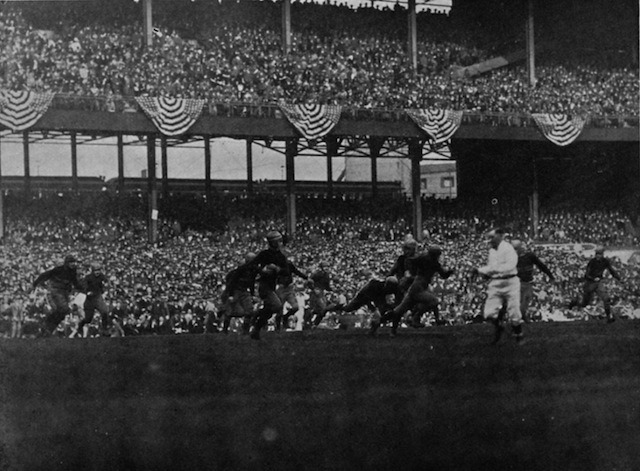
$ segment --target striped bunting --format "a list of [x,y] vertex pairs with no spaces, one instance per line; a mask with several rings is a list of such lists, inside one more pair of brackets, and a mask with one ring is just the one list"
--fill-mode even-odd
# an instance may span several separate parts
[[579,116],[570,117],[563,114],[546,114],[540,113],[531,115],[541,131],[546,138],[558,146],[565,146],[571,144],[581,133],[586,120]]
[[340,119],[341,111],[341,106],[334,105],[301,104],[295,105],[291,105],[284,103],[280,103],[279,106],[291,124],[308,140],[315,140],[323,137],[328,134]]
[[194,124],[201,114],[205,101],[203,100],[175,98],[161,97],[136,97],[136,101],[145,113],[153,122],[160,132],[167,136],[177,136],[183,134]]
[[461,123],[463,112],[461,111],[433,109],[406,109],[405,111],[414,122],[434,140],[435,145],[440,145],[449,141],[458,129]]
[[50,93],[38,93],[26,91],[12,91],[0,90],[0,124],[12,130],[13,132],[26,130],[33,126],[44,114],[50,105],[54,95]]

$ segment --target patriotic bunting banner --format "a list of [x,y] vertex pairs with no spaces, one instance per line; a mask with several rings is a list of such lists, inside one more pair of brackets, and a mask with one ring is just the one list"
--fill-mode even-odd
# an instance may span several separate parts
[[194,124],[201,114],[205,101],[202,100],[160,97],[136,97],[136,101],[145,113],[153,122],[160,132],[167,136],[175,136],[183,134]]
[[565,146],[572,143],[581,133],[586,120],[578,116],[569,117],[563,114],[532,114],[533,118],[541,131],[546,138],[558,146]]
[[335,105],[315,105],[305,104],[291,105],[280,102],[279,106],[287,118],[304,137],[309,140],[315,140],[323,137],[328,134],[340,119],[341,111],[341,106]]
[[434,140],[436,145],[440,145],[445,143],[451,139],[460,126],[463,113],[462,111],[431,109],[407,109],[406,112],[411,119]]
[[33,126],[44,114],[50,105],[54,95],[50,93],[37,93],[25,91],[10,91],[0,90],[0,124],[12,130],[13,132],[26,130]]

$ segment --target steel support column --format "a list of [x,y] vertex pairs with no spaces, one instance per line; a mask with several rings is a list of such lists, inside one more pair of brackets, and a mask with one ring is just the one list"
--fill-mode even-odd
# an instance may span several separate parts
[[152,244],[156,244],[158,239],[158,220],[157,197],[156,161],[155,137],[152,135],[147,135],[147,169],[148,191],[149,206],[148,225],[148,241]]
[[72,184],[72,191],[77,194],[79,190],[78,177],[77,150],[77,136],[75,132],[72,132],[70,138],[71,136],[71,162]]
[[371,166],[372,199],[373,197],[374,201],[378,196],[378,181],[377,162],[382,146],[384,143],[384,138],[370,137],[368,140],[369,150],[370,148]]
[[247,177],[247,191],[249,194],[253,194],[253,169],[252,146],[252,139],[247,139],[246,144],[246,155]]
[[124,192],[124,150],[123,135],[119,133],[117,136],[117,153],[118,175],[118,180],[117,187],[119,192],[122,193]]
[[298,140],[294,138],[292,139],[287,139],[285,155],[286,159],[286,193],[287,207],[286,230],[289,235],[293,235],[295,233],[296,223],[296,203],[295,180],[295,167],[294,158],[297,154]]
[[328,136],[325,141],[327,148],[327,192],[329,197],[332,197],[334,189],[333,186],[333,157],[337,155],[338,151],[338,140],[336,137]]
[[289,53],[291,49],[291,42],[292,44],[291,36],[291,0],[282,0],[282,47],[285,54]]
[[533,188],[531,199],[531,212],[530,216],[531,224],[531,236],[536,240],[538,236],[539,218],[539,198],[538,179],[537,164],[535,154],[532,158],[532,166]]
[[162,181],[161,185],[162,189],[162,197],[165,202],[168,197],[169,192],[168,177],[168,157],[167,140],[166,136],[162,135],[161,138],[161,161]]
[[412,214],[413,230],[415,239],[418,241],[422,241],[422,203],[420,187],[420,164],[422,157],[422,143],[417,139],[409,139],[409,156],[411,160],[411,174]]
[[23,131],[23,147],[24,169],[24,191],[28,196],[31,192],[31,182],[30,165],[29,132],[27,131]]
[[207,204],[211,204],[212,198],[212,193],[211,170],[211,145],[209,136],[204,136],[204,143],[205,165],[205,193],[207,201]]
[[145,44],[148,48],[152,45],[153,41],[153,26],[152,3],[153,0],[144,0],[143,5],[143,24]]
[[535,62],[535,52],[534,29],[534,9],[533,0],[528,0],[527,10],[526,33],[526,51],[527,71],[529,84],[532,88],[536,85]]
[[417,73],[417,32],[416,9],[416,0],[408,0],[408,54],[412,70],[414,74]]

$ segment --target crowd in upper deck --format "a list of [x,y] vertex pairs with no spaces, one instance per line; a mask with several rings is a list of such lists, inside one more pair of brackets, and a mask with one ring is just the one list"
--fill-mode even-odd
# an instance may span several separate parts
[[293,2],[291,51],[283,54],[278,3],[252,1],[196,3],[190,8],[163,3],[154,11],[155,38],[151,47],[145,47],[141,11],[133,2],[116,2],[108,14],[82,4],[47,12],[45,19],[23,6],[4,4],[0,12],[0,88],[48,91],[93,96],[166,95],[189,98],[201,98],[217,102],[276,103],[280,100],[295,102],[333,103],[351,107],[397,109],[434,107],[475,111],[508,112],[549,112],[638,115],[638,68],[631,63],[609,68],[587,60],[555,61],[540,52],[537,61],[537,84],[531,88],[522,62],[474,77],[454,79],[450,71],[491,58],[499,53],[478,47],[477,35],[442,14],[424,13],[418,14],[417,73],[413,74],[406,51],[406,11],[384,10],[363,7],[354,10],[343,6]]

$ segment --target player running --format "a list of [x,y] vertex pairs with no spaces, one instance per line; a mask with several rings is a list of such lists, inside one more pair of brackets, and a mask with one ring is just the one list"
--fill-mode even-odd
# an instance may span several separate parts
[[436,318],[436,322],[440,322],[439,307],[439,299],[429,290],[429,286],[435,274],[438,273],[443,279],[447,279],[450,275],[454,273],[453,269],[448,269],[443,268],[439,260],[442,250],[440,246],[430,246],[426,252],[414,258],[412,262],[415,270],[416,275],[414,280],[401,301],[394,309],[386,311],[379,322],[372,322],[370,333],[375,334],[378,328],[388,320],[392,320],[392,336],[396,336],[399,323],[403,315],[410,309],[416,313],[422,314],[428,311],[433,311]]
[[530,322],[528,311],[529,307],[533,298],[533,280],[534,266],[538,267],[542,272],[546,274],[551,282],[555,280],[554,275],[546,265],[539,259],[537,255],[530,250],[527,250],[523,243],[520,239],[514,239],[510,242],[518,255],[517,270],[517,274],[520,279],[520,309],[524,322]]
[[340,308],[339,303],[329,303],[327,299],[327,292],[332,292],[330,274],[325,270],[329,267],[327,262],[321,262],[318,270],[311,275],[309,285],[310,289],[309,298],[309,313],[311,317],[311,321],[312,327],[316,327],[321,323],[327,312]]
[[283,327],[285,331],[288,326],[290,316],[294,314],[299,310],[299,306],[295,290],[295,286],[293,280],[293,275],[297,275],[297,276],[307,280],[308,276],[297,268],[291,261],[288,261],[288,270],[279,273],[277,280],[277,287],[276,292],[283,306],[288,303],[289,307],[285,313],[281,311],[276,314],[275,323],[276,331],[280,331]]
[[250,333],[250,337],[255,340],[260,340],[260,330],[267,325],[268,321],[272,315],[279,313],[282,309],[282,303],[276,292],[277,277],[286,275],[289,268],[289,264],[286,255],[282,252],[283,240],[282,234],[277,231],[272,231],[267,234],[266,239],[268,244],[268,248],[260,252],[252,262],[260,269],[258,281],[258,294],[262,302],[262,306],[254,315]]
[[50,270],[46,271],[39,275],[33,283],[34,289],[44,283],[47,283],[48,291],[48,300],[52,310],[47,316],[38,334],[38,337],[46,337],[51,336],[61,322],[71,311],[69,303],[71,293],[74,287],[79,291],[83,291],[83,285],[77,273],[77,259],[72,255],[67,255],[64,259],[63,265],[57,266]]
[[[399,281],[399,294],[397,302],[405,295],[415,278],[416,273],[414,259],[417,253],[418,243],[410,234],[403,243],[402,248],[403,253],[398,257],[394,265],[387,275],[396,277]],[[422,327],[420,320],[422,314],[417,312],[412,312],[411,321],[411,325],[415,327]]]
[[224,290],[222,294],[222,299],[223,305],[221,309],[220,315],[223,325],[222,329],[223,333],[228,333],[231,319],[235,317],[241,317],[244,319],[242,329],[243,333],[248,333],[254,312],[255,284],[259,269],[254,262],[257,254],[250,252],[245,256],[244,263],[229,272],[226,277]]
[[504,240],[504,229],[497,228],[487,232],[487,239],[490,246],[487,265],[473,269],[472,275],[480,274],[490,279],[487,289],[487,297],[484,308],[484,318],[492,322],[494,326],[494,336],[491,344],[495,344],[500,340],[504,327],[500,314],[501,307],[506,306],[505,313],[510,323],[517,342],[521,343],[524,339],[522,331],[522,316],[520,310],[520,280],[517,274],[518,255],[511,244]]
[[569,310],[576,306],[583,308],[590,304],[595,293],[603,302],[607,323],[611,323],[616,320],[611,311],[611,304],[603,278],[606,269],[616,280],[621,281],[620,277],[613,267],[610,260],[604,256],[604,247],[598,246],[595,251],[595,256],[588,262],[584,279],[583,292],[582,299],[575,299],[570,302]]
[[364,306],[374,309],[379,317],[384,313],[391,309],[396,305],[400,298],[400,292],[397,278],[394,276],[388,276],[385,280],[371,279],[357,292],[353,299],[342,308],[342,311],[347,313],[352,312]]
[[108,280],[103,271],[101,263],[94,261],[91,265],[91,271],[83,280],[83,290],[86,294],[86,298],[83,305],[84,317],[80,322],[77,331],[84,337],[88,337],[88,324],[92,322],[96,310],[101,315],[101,324],[102,332],[106,332],[113,326],[120,337],[125,335],[122,327],[116,318],[111,316],[109,307],[103,298]]

